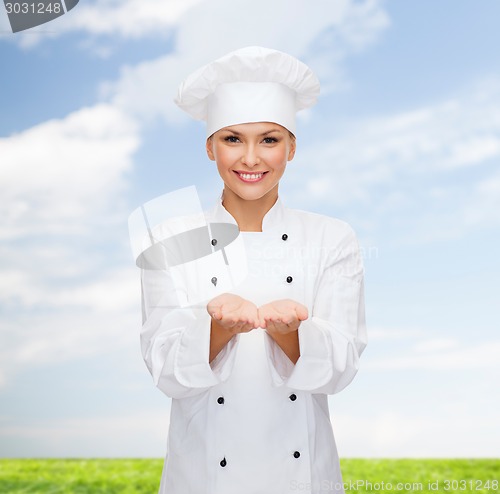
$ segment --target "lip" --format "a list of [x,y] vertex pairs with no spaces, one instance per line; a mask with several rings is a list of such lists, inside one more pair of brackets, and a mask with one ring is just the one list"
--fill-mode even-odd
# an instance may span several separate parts
[[[241,181],[248,184],[258,183],[263,180],[265,176],[268,172],[267,171],[257,172],[251,172],[239,171],[233,170],[234,172]],[[251,179],[249,180],[242,177],[242,174],[248,174],[252,175],[262,173],[262,176],[258,179]]]

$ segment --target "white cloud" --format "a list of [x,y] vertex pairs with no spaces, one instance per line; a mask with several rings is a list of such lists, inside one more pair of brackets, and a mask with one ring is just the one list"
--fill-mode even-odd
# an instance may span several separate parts
[[120,35],[124,37],[136,38],[156,36],[163,33],[174,25],[184,13],[203,0],[102,0],[98,2],[90,3],[86,2],[78,6],[78,10],[73,11],[73,15],[68,19],[63,31],[82,31],[97,35]]
[[475,184],[471,194],[470,200],[466,204],[464,208],[464,224],[470,227],[484,226],[495,227],[500,226],[500,194],[500,172]]
[[411,328],[392,329],[388,328],[374,327],[370,327],[369,335],[370,341],[385,340],[403,340],[412,339],[419,336],[425,335],[425,331],[419,329]]
[[[2,271],[2,285],[0,285],[0,299],[5,307],[19,305],[27,309],[42,307],[61,310],[70,307],[90,310],[92,312],[129,310],[131,306],[136,304],[138,299],[138,282],[139,271],[133,265],[132,256],[130,256],[130,266],[106,270],[105,277],[94,277],[89,281],[80,279],[84,274],[81,270],[66,277],[63,289],[47,290],[46,281],[39,271],[22,270],[22,265],[14,269]],[[55,266],[65,269],[65,261]],[[87,266],[89,272],[94,270],[96,266]],[[75,255],[80,257],[81,253],[78,249]]]
[[500,341],[485,341],[475,344],[460,344],[456,341],[431,338],[417,343],[413,348],[398,352],[397,357],[388,356],[366,359],[364,363],[364,368],[371,371],[414,370],[438,370],[445,371],[465,369],[498,369],[500,365],[498,357],[500,353]]
[[107,103],[73,112],[63,119],[47,121],[10,137],[0,139],[0,153],[2,160],[0,171],[0,213],[3,219],[0,229],[1,246],[0,251],[4,265],[0,287],[0,302],[6,316],[2,323],[0,355],[4,385],[18,368],[50,362],[62,362],[108,351],[120,345],[135,345],[140,313],[138,286],[132,262],[128,268],[117,267],[112,258],[128,249],[127,239],[122,232],[127,214],[122,196],[127,187],[126,174],[131,170],[133,154],[139,145],[138,127],[132,118]]
[[98,312],[103,311],[109,311],[118,313],[129,312],[131,309],[139,311],[139,297],[140,293],[139,274],[139,270],[134,266],[131,258],[130,266],[122,268],[109,273],[106,278],[93,280],[89,283],[82,283],[72,289],[65,290],[52,299],[53,306],[68,307],[72,305],[82,307],[86,307],[91,310]]
[[500,340],[485,341],[484,336],[476,343],[463,340],[457,337],[441,336],[438,330],[411,328],[397,328],[369,327],[369,347],[363,359],[363,367],[366,371],[419,370],[439,370],[443,371],[456,370],[470,370],[497,369],[500,365],[498,358],[500,351]]
[[322,208],[337,211],[343,207],[349,208],[351,214],[357,207],[362,213],[358,221],[368,229],[376,230],[383,225],[394,228],[399,242],[413,244],[458,238],[477,228],[496,228],[500,223],[500,216],[497,212],[500,206],[500,176],[492,164],[500,159],[500,79],[480,81],[446,101],[398,114],[338,123],[339,132],[333,137],[321,134],[321,129],[330,129],[328,122],[316,121],[313,139],[309,137],[299,149],[292,173],[286,177],[286,194],[293,197],[298,207],[312,210],[320,204]]
[[96,222],[102,221],[98,216],[116,200],[117,196],[125,188],[124,173],[130,170],[132,165],[132,155],[139,145],[138,129],[133,120],[114,106],[102,104],[94,107],[81,109],[60,120],[51,120],[9,137],[0,139],[0,153],[2,160],[0,171],[0,194],[2,198],[0,213],[3,219],[0,229],[0,238],[8,239],[58,232],[81,232],[86,228],[82,219],[89,219],[94,213]]
[[[487,94],[477,88],[474,94],[468,95],[430,107],[388,117],[372,118],[345,125],[346,130],[333,140],[327,140],[325,144],[313,143],[312,147],[302,150],[301,159],[308,164],[307,188],[311,195],[322,193],[325,200],[329,199],[339,204],[363,199],[368,200],[373,187],[390,184],[411,174],[417,178],[430,174],[444,174],[465,166],[476,166],[487,160],[500,157],[500,93],[500,80],[496,89]],[[296,182],[302,182],[303,177],[298,177]],[[316,173],[310,173],[311,166]]]
[[448,338],[431,338],[417,343],[414,347],[415,352],[422,353],[435,352],[437,351],[450,349],[456,347],[459,343],[456,339]]
[[13,440],[17,444],[29,444],[29,454],[18,453],[19,456],[54,457],[96,457],[96,445],[100,445],[97,456],[114,458],[127,456],[140,457],[162,457],[165,453],[165,447],[169,421],[167,410],[159,410],[152,412],[145,411],[132,414],[117,415],[108,417],[94,417],[84,416],[54,420],[35,419],[32,423],[19,425],[10,424],[6,417],[0,424],[0,437],[4,447],[0,447],[0,456],[12,457],[12,451],[19,449],[14,445],[9,447],[9,443]]
[[[333,3],[326,0],[317,0],[312,9],[310,2],[303,0],[265,2],[261,0],[251,3],[239,2],[230,6],[223,0],[98,0],[91,2],[82,2],[67,14],[51,22],[49,27],[39,27],[6,39],[19,44],[26,49],[36,47],[43,39],[54,38],[70,33],[81,33],[86,37],[81,46],[90,49],[100,56],[107,57],[112,49],[105,42],[114,39],[133,39],[166,37],[176,30],[179,52],[183,58],[192,54],[196,60],[193,68],[199,66],[199,60],[212,60],[217,53],[221,55],[233,48],[255,44],[287,48],[290,53],[304,54],[299,52],[314,40],[316,56],[327,57],[332,63],[343,58],[346,48],[350,51],[358,51],[363,49],[377,38],[379,32],[389,25],[388,16],[380,5],[380,0],[366,0],[359,2],[352,0],[338,0]],[[324,65],[319,69],[322,76],[328,75],[339,78],[335,67]],[[6,31],[10,27],[5,15]],[[211,49],[208,59],[204,55]],[[309,38],[312,32],[315,39]]]
[[434,410],[431,416],[423,410],[421,414],[416,411],[403,413],[391,411],[372,410],[371,414],[363,415],[355,414],[347,415],[339,413],[332,417],[340,457],[380,457],[384,458],[419,457],[459,457],[463,458],[480,457],[497,457],[500,438],[497,419],[491,414],[483,414],[480,421],[475,419],[477,414],[464,413],[460,408],[454,408],[448,412]]
[[344,0],[333,3],[326,0],[318,0],[312,9],[310,3],[302,0],[294,1],[292,7],[289,1],[281,0],[269,3],[264,0],[234,4],[229,9],[226,0],[214,0],[199,4],[180,18],[177,26],[174,52],[161,58],[125,68],[119,81],[102,85],[102,92],[116,104],[127,111],[146,119],[161,116],[171,123],[178,123],[184,115],[171,101],[181,80],[200,66],[232,50],[250,45],[261,45],[283,50],[300,57],[316,71],[324,83],[324,90],[337,86],[340,69],[339,61],[348,53],[365,47],[374,41],[389,24],[388,18],[377,0],[358,2]]
[[[24,369],[47,365],[63,366],[75,361],[93,356],[108,359],[118,353],[127,356],[125,366],[128,370],[140,367],[143,372],[138,341],[141,324],[140,293],[138,273],[131,260],[130,266],[99,270],[94,274],[95,266],[82,278],[80,274],[62,282],[55,282],[49,276],[34,270],[33,276],[19,266],[17,272],[12,270],[6,281],[11,282],[19,272],[18,282],[1,284],[0,300],[5,316],[0,325],[0,388],[9,384],[18,372]],[[80,249],[78,255],[85,256]]]
[[465,142],[456,142],[454,146],[451,148],[449,158],[445,164],[452,167],[457,167],[477,164],[488,159],[496,157],[500,154],[500,137],[493,134],[495,129],[492,130],[492,135],[472,136]]
[[[2,324],[2,346],[0,353],[4,377],[8,378],[12,373],[23,367],[31,367],[49,363],[58,365],[93,355],[105,355],[120,348],[124,351],[131,349],[137,349],[138,335],[141,326],[139,296],[135,297],[133,303],[124,310],[118,310],[114,307],[101,309],[99,306],[105,306],[111,294],[107,292],[96,309],[92,304],[95,293],[91,293],[88,300],[82,300],[62,309],[48,305],[41,314],[27,314],[20,316],[12,316],[11,320]],[[134,292],[126,293],[123,305],[129,300]]]
[[[51,22],[50,27],[44,26],[33,28],[28,31],[16,34],[16,38],[12,37],[11,41],[19,43],[23,48],[33,48],[43,40],[49,38],[56,38],[63,35],[74,32],[82,33],[93,38],[102,36],[128,38],[134,39],[166,36],[171,33],[179,18],[188,10],[204,0],[93,0],[79,3],[76,7],[65,15]],[[93,47],[98,51],[100,44],[96,43]]]
[[0,153],[2,160],[0,171],[0,213],[3,219],[0,229],[1,246],[0,253],[4,262],[0,287],[0,301],[5,315],[1,332],[0,359],[4,384],[19,367],[51,362],[62,362],[115,348],[117,340],[122,344],[130,342],[125,335],[134,333],[124,331],[134,320],[139,326],[138,287],[133,285],[132,262],[129,269],[111,267],[105,245],[110,241],[116,254],[125,248],[118,233],[126,213],[121,195],[126,188],[125,174],[131,169],[133,154],[139,144],[138,127],[132,119],[111,105],[102,104],[76,111],[62,119],[48,121],[9,137],[0,139]]

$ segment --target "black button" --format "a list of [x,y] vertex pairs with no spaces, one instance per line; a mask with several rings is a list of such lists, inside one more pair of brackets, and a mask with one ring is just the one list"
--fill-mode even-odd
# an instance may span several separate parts
[[282,240],[285,241],[288,239],[288,235],[286,233],[282,235]]
[[299,458],[300,457],[300,453],[299,451],[295,451],[293,454],[293,455],[295,458]]
[[224,459],[220,461],[220,465],[221,467],[225,467],[227,463],[225,457]]
[[292,393],[289,397],[289,398],[291,401],[295,401],[297,398],[297,396],[296,395]]
[[224,404],[224,397],[220,396],[222,397],[218,397],[217,402],[219,404]]
[[212,239],[211,242],[211,243],[214,247],[217,243],[217,240],[216,239]]
[[291,283],[293,280],[294,279],[290,276],[289,275],[286,279],[287,283]]

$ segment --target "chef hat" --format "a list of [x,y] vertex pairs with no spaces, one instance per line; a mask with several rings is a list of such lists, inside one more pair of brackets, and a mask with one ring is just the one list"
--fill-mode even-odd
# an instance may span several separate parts
[[234,51],[195,71],[179,87],[176,104],[197,120],[205,120],[207,124],[207,137],[226,126],[253,122],[272,122],[280,124],[295,134],[295,115],[297,111],[313,106],[319,93],[319,81],[310,68],[294,57],[276,50],[253,46]]

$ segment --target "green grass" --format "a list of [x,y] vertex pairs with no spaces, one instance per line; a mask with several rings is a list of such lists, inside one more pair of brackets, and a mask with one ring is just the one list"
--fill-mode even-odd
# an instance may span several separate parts
[[[492,481],[500,481],[500,460],[494,459],[343,459],[341,463],[346,492],[359,493],[389,492],[460,493],[489,493],[500,492],[498,485]],[[382,488],[389,483],[389,488]],[[372,485],[366,485],[369,481]],[[397,485],[402,482],[402,486]]]
[[138,459],[117,459],[61,460],[57,459],[43,460],[0,460],[0,494],[26,494],[30,493],[57,494],[152,494],[157,493],[163,464],[162,460]]
[[[87,460],[13,460],[0,460],[0,494],[23,494],[32,493],[55,494],[157,494],[163,460],[137,459],[111,460],[102,459]],[[488,459],[343,459],[341,463],[347,493],[409,493],[413,492],[434,493],[491,493],[500,492],[497,483],[496,488],[492,481],[500,481],[500,460]],[[296,492],[306,494],[310,491],[307,486],[297,486]],[[329,486],[324,484],[324,493],[329,493]],[[484,487],[489,479],[489,488]],[[407,484],[399,487],[398,483]],[[234,494],[238,494],[237,487]]]

